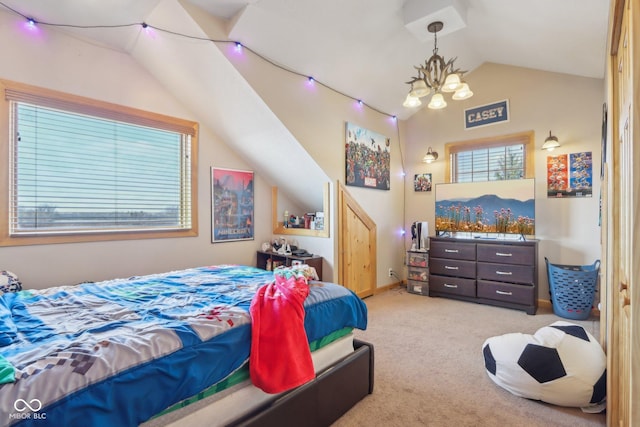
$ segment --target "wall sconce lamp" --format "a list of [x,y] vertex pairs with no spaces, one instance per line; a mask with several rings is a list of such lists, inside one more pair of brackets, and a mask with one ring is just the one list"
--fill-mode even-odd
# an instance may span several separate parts
[[423,158],[423,160],[422,161],[426,163],[431,163],[436,160],[437,160],[438,156],[438,153],[434,151],[433,151],[431,147],[429,147],[427,152]]
[[552,135],[550,130],[549,135],[545,140],[544,145],[543,143],[542,148],[543,150],[552,151],[556,148],[560,146],[559,142],[557,137]]

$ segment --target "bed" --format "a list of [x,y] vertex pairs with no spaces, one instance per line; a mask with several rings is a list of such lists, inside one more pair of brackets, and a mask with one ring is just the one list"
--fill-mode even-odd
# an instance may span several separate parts
[[[303,329],[309,344],[294,350],[296,356],[304,348],[312,350],[314,376],[303,384],[276,392],[259,390],[252,384],[257,359],[249,361],[258,336],[254,312],[256,295],[274,283],[274,273],[252,267],[235,265],[216,265],[143,276],[4,294],[0,302],[0,425],[104,426],[171,425],[197,425],[278,425],[303,422],[309,425],[328,425],[373,389],[373,346],[353,338],[352,328],[365,329],[367,324],[366,305],[348,289],[332,283],[310,281],[304,301]],[[284,316],[262,324],[281,332],[295,324],[295,319]],[[265,367],[278,362],[272,358]]]

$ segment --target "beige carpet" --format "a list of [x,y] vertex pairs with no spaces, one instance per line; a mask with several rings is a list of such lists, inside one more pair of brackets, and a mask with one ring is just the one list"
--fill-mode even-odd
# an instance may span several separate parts
[[[369,325],[366,331],[356,331],[357,338],[373,343],[375,350],[375,380],[374,391],[335,423],[336,427],[371,426],[507,426],[511,427],[526,426],[556,427],[563,426],[606,426],[606,414],[585,414],[578,408],[565,408],[517,397],[493,383],[485,372],[482,345],[486,338],[512,332],[533,333],[538,329],[559,320],[567,320],[554,315],[550,309],[539,309],[537,315],[531,316],[521,311],[452,300],[410,294],[404,288],[388,291],[366,299],[369,312]],[[583,321],[570,321],[582,325],[595,337],[599,338],[599,323],[596,318]]]

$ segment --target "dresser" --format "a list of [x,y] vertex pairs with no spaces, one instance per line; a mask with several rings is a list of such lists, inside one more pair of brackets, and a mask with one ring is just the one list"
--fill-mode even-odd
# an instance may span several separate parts
[[439,237],[430,237],[428,264],[429,273],[428,296],[448,297],[473,302],[523,310],[528,314],[536,314],[538,300],[537,241],[533,240],[463,239]]

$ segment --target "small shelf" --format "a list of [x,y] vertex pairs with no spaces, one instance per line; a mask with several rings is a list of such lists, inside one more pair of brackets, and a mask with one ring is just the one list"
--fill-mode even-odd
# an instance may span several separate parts
[[291,266],[293,261],[298,261],[311,267],[315,268],[317,275],[318,273],[319,280],[322,280],[322,273],[323,257],[318,255],[313,255],[309,257],[304,257],[293,255],[284,255],[271,251],[257,251],[256,267],[266,270],[272,270],[274,263],[286,266]]

